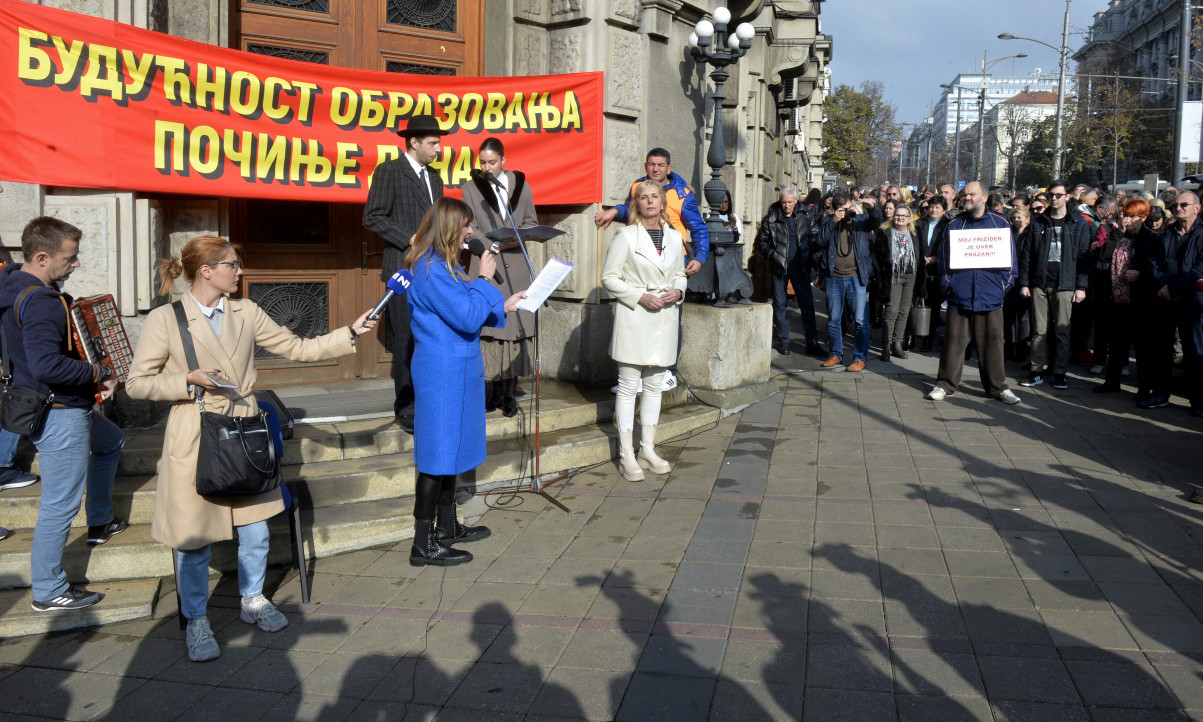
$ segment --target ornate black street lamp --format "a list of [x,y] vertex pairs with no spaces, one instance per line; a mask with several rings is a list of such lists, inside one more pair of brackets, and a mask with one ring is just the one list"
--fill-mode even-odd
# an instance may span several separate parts
[[706,221],[710,237],[710,257],[701,271],[691,277],[689,287],[692,292],[714,293],[716,307],[726,307],[733,303],[749,304],[753,288],[752,280],[742,266],[742,243],[736,243],[732,232],[724,227],[718,216],[718,209],[727,194],[727,188],[721,177],[721,170],[726,164],[726,151],[722,121],[724,95],[723,86],[730,76],[726,68],[746,54],[755,35],[754,26],[742,22],[731,34],[727,30],[732,15],[726,7],[717,7],[713,13],[714,22],[704,19],[699,21],[689,39],[691,54],[696,62],[713,66],[709,76],[715,87],[711,95],[714,105],[712,134],[706,162],[711,167],[711,179],[704,184],[704,194],[709,211]]

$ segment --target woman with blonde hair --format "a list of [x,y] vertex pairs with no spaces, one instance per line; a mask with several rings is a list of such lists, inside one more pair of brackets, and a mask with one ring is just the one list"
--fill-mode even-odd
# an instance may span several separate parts
[[892,213],[876,231],[872,256],[876,283],[881,297],[886,303],[883,315],[883,330],[881,360],[889,361],[892,355],[904,359],[909,356],[902,345],[911,309],[917,299],[924,296],[927,284],[915,282],[924,267],[924,258],[929,255],[925,238],[916,233],[911,209],[906,204],[896,204]]
[[415,394],[414,458],[417,471],[414,508],[415,535],[410,557],[410,565],[455,565],[471,561],[473,555],[448,545],[485,539],[491,532],[485,526],[466,527],[458,522],[454,500],[457,475],[478,467],[486,458],[485,379],[480,337],[483,326],[504,327],[507,313],[514,312],[526,291],[515,292],[507,300],[490,281],[496,271],[496,260],[490,251],[480,257],[476,277],[470,277],[459,264],[460,249],[472,232],[473,213],[463,201],[445,197],[438,200],[427,210],[404,260],[403,266],[414,275],[407,297],[415,345],[411,365]]
[[[217,658],[221,654],[206,615],[211,543],[238,537],[237,558],[241,620],[271,633],[283,629],[289,622],[262,593],[270,538],[266,520],[284,510],[280,488],[257,496],[224,498],[198,495],[195,484],[201,425],[199,400],[207,412],[247,418],[259,413],[254,392],[257,374],[254,362],[255,346],[295,361],[312,362],[353,354],[356,339],[376,326],[364,313],[354,323],[317,338],[301,339],[275,322],[252,301],[227,297],[238,292],[243,269],[235,245],[217,236],[198,236],[186,243],[179,258],[164,259],[159,265],[160,295],[170,295],[176,279],[183,275],[191,284],[180,300],[151,310],[140,336],[126,387],[132,398],[171,402],[158,474],[151,537],[174,549],[181,614],[187,619],[186,640],[189,659],[199,663]],[[189,368],[175,305],[182,309],[200,368]]]
[[[643,181],[633,190],[628,225],[619,230],[609,247],[602,271],[602,286],[618,300],[609,354],[618,364],[618,385],[615,412],[620,448],[619,471],[628,481],[644,480],[643,468],[659,474],[670,472],[671,466],[655,453],[654,446],[661,401],[661,384],[665,369],[675,361],[677,354],[679,308],[688,282],[684,271],[682,235],[669,224],[663,190],[655,181]],[[641,382],[642,386],[640,413],[642,432],[638,458],[634,452],[633,439],[635,397]]]

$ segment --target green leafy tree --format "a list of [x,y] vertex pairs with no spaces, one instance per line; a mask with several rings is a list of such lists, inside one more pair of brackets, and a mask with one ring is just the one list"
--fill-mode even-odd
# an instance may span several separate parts
[[901,126],[895,122],[896,107],[883,99],[884,85],[879,81],[866,81],[857,89],[845,84],[838,85],[824,104],[825,120],[823,132],[824,161],[828,170],[853,178],[856,184],[860,186],[862,177],[873,169],[876,158],[883,154],[888,155],[891,143],[900,136]]

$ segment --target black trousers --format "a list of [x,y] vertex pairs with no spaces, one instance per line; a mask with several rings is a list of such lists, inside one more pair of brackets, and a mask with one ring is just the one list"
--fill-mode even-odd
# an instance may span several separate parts
[[[1129,363],[1131,348],[1137,337],[1137,325],[1140,321],[1132,303],[1118,303],[1110,302],[1107,311],[1107,316],[1105,322],[1100,316],[1096,316],[1096,328],[1101,321],[1106,324],[1107,330],[1104,335],[1108,338],[1109,342],[1106,354],[1106,382],[1117,385],[1121,383],[1123,370]],[[1099,362],[1099,356],[1096,349],[1095,361]],[[1100,333],[1096,330],[1096,340]]]
[[979,355],[979,373],[987,396],[995,398],[1007,388],[1003,354],[1003,308],[986,312],[974,312],[950,305],[948,309],[947,327],[938,370],[937,385],[950,395],[956,391],[960,383],[963,369],[965,352],[971,339],[976,341]]
[[410,325],[410,316],[406,297],[394,295],[387,303],[386,313],[392,334],[392,375],[395,391],[394,413],[396,417],[412,419],[414,415],[414,391],[410,369],[414,348],[414,343]]
[[794,285],[795,299],[800,310],[807,344],[817,343],[818,336],[810,271],[803,266],[801,251],[788,263],[785,272],[771,271],[772,301],[777,338],[781,343],[788,344],[790,339],[790,332],[787,315],[788,303],[788,282]]
[[1157,299],[1137,303],[1133,308],[1137,318],[1137,365],[1139,393],[1143,396],[1152,395],[1169,396],[1172,378],[1174,343],[1178,317],[1178,309],[1174,304]]
[[431,522],[436,519],[437,508],[439,504],[449,505],[454,503],[454,493],[456,481],[456,475],[432,475],[419,472],[416,481],[414,509],[414,517],[419,521]]

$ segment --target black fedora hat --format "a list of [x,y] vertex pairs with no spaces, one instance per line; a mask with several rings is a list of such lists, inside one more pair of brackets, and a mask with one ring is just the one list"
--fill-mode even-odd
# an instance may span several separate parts
[[446,135],[449,133],[441,129],[433,115],[427,114],[418,114],[410,117],[406,128],[396,131],[399,136],[406,137],[419,137],[435,135],[440,136]]

